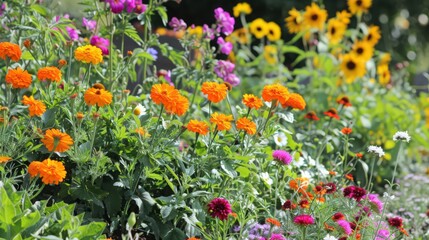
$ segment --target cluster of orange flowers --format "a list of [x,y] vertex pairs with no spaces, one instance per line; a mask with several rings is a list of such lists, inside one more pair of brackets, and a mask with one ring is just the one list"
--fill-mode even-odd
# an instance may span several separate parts
[[162,104],[165,109],[168,113],[177,114],[175,115],[182,116],[188,110],[189,106],[189,102],[187,98],[180,94],[179,90],[175,89],[174,86],[167,84],[156,84],[152,86],[150,95],[152,100],[157,104]]
[[288,89],[284,86],[278,83],[274,83],[276,84],[267,85],[263,88],[262,95],[263,100],[269,102],[279,103],[281,104],[283,108],[290,107],[294,109],[298,109],[301,110],[305,109],[306,103],[304,99],[300,94],[294,93],[289,93]]
[[28,167],[28,172],[32,178],[33,177],[40,176],[44,184],[54,184],[58,185],[59,183],[63,181],[67,173],[63,164],[63,163],[58,161],[52,160],[48,158],[43,161],[32,161]]

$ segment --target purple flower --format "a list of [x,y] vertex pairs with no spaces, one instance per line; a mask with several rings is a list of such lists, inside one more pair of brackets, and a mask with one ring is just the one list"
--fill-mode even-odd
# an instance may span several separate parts
[[102,54],[104,55],[108,55],[109,53],[109,48],[110,42],[109,40],[96,35],[95,35],[91,38],[90,43],[90,44],[99,48],[102,50]]
[[152,48],[148,48],[147,50],[147,54],[148,53],[152,56],[155,61],[157,60],[158,56],[158,51],[156,49]]
[[203,32],[205,35],[205,37],[211,40],[213,40],[215,36],[215,31],[206,24],[204,24],[203,27]]
[[268,235],[270,232],[271,226],[268,224],[261,224],[257,223],[253,225],[249,231],[249,234],[248,239],[253,240],[267,239],[264,237],[268,237]]
[[232,86],[236,86],[240,84],[240,79],[234,74],[229,74],[225,79],[224,77],[224,81],[231,84]]
[[286,165],[290,164],[292,161],[292,156],[287,152],[283,150],[275,150],[272,155],[274,159],[280,161]]
[[187,28],[187,24],[185,23],[183,19],[179,19],[175,17],[174,17],[170,20],[169,25],[174,31],[175,31],[185,30]]
[[270,238],[270,240],[288,240],[281,234],[279,234],[273,233]]
[[70,27],[66,27],[66,31],[67,31],[69,36],[72,41],[77,41],[79,38],[80,31]]
[[233,17],[231,17],[229,13],[225,11],[220,7],[216,9],[215,8],[214,14],[215,12],[215,16],[217,23],[217,32],[220,33],[227,35],[231,34],[233,32],[234,28],[235,21]]
[[110,6],[111,10],[111,12],[116,13],[114,14],[118,14],[122,12],[124,8],[124,6],[125,0],[106,0],[106,2],[108,2]]
[[378,195],[379,194],[368,194],[367,197],[371,205],[372,209],[374,209],[380,214],[383,210],[383,203],[379,200]]
[[232,50],[233,46],[232,43],[228,42],[224,42],[226,41],[221,37],[219,37],[217,41],[218,45],[219,43],[220,51],[224,54],[229,55]]
[[2,16],[7,7],[7,4],[6,3],[2,3],[0,7],[0,16]]
[[350,235],[352,233],[352,229],[349,222],[343,219],[339,219],[341,220],[336,221],[338,225],[342,228],[345,234]]
[[134,0],[125,0],[126,5],[126,9],[128,13],[134,12],[132,11],[135,9],[136,5],[136,1]]
[[221,78],[226,78],[229,74],[233,73],[235,66],[234,64],[228,61],[222,60],[218,60],[214,68],[214,70],[217,76]]
[[241,229],[240,225],[234,225],[232,229],[234,233],[235,232],[240,232]]
[[82,19],[82,26],[83,26],[89,31],[93,31],[96,27],[97,22],[94,20],[89,20],[84,17]]
[[142,3],[142,1],[140,0],[136,0],[136,6],[134,10],[135,13],[140,14],[145,12],[147,8],[147,5]]

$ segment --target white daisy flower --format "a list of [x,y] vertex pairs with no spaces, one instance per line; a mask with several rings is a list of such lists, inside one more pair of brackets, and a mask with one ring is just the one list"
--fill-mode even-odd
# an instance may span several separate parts
[[273,184],[273,180],[270,178],[269,173],[265,172],[261,173],[260,176],[261,178],[266,184],[271,185]]
[[378,157],[383,157],[385,155],[384,151],[381,147],[372,145],[368,147],[368,152],[372,153],[377,154],[380,156]]
[[278,132],[273,135],[275,144],[278,146],[283,147],[287,145],[287,139],[286,135],[282,132]]
[[405,132],[403,131],[399,131],[394,134],[393,139],[395,141],[402,140],[407,142],[408,143],[411,139],[411,138],[406,130]]
[[139,117],[146,114],[148,112],[146,112],[147,110],[143,105],[139,104],[134,108],[133,113],[133,114]]
[[325,240],[339,240],[337,238],[328,234],[329,235],[327,235],[322,239]]

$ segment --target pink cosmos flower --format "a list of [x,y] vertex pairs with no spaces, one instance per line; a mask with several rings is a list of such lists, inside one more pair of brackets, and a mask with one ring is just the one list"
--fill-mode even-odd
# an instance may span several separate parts
[[314,218],[310,215],[302,214],[304,215],[299,215],[295,217],[293,221],[294,221],[295,224],[301,225],[305,226],[314,224],[315,222]]
[[90,43],[90,44],[99,48],[102,50],[102,54],[104,55],[108,55],[109,53],[109,48],[110,42],[109,40],[96,35],[95,35],[91,38]]
[[367,197],[370,203],[372,208],[377,210],[378,213],[381,213],[383,210],[383,202],[380,201],[378,197],[378,194],[368,194]]
[[66,30],[69,36],[72,41],[77,41],[79,38],[80,31],[74,28],[68,27],[66,27]]
[[286,165],[290,164],[292,161],[292,156],[287,152],[283,150],[275,150],[272,155],[274,159],[279,161],[285,164]]
[[227,199],[221,198],[214,198],[208,205],[208,211],[210,215],[214,218],[218,218],[221,220],[225,220],[227,219],[229,214],[232,213],[231,206]]
[[108,2],[110,6],[111,10],[111,12],[116,13],[114,14],[118,14],[122,12],[125,6],[125,0],[106,0],[106,2]]
[[224,42],[226,41],[221,37],[220,36],[217,40],[218,45],[219,43],[220,51],[224,54],[229,55],[232,50],[233,46],[232,43],[228,42]]
[[281,234],[279,234],[273,233],[270,238],[270,240],[288,240]]
[[352,229],[349,222],[345,220],[341,219],[342,220],[338,220],[337,223],[343,230],[345,234],[350,235],[352,233]]
[[84,17],[82,19],[82,26],[83,26],[89,31],[93,31],[96,27],[97,22],[94,20],[89,20]]

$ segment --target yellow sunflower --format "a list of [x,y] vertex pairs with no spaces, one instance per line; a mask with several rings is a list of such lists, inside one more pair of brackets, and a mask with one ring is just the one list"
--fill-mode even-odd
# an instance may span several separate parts
[[372,4],[372,0],[348,0],[348,5],[349,9],[352,14],[362,14],[363,12],[367,12],[369,8],[370,8]]
[[340,42],[344,36],[346,29],[346,24],[341,21],[337,19],[330,19],[328,22],[328,26],[327,37],[329,41],[330,44],[336,44]]
[[233,14],[235,17],[239,17],[241,13],[247,15],[251,13],[252,12],[252,8],[251,7],[248,3],[244,2],[243,3],[239,3],[235,6],[233,8]]
[[248,32],[246,28],[240,28],[236,30],[235,30],[232,34],[224,39],[228,42],[238,42],[241,44],[247,44],[248,42]]
[[382,64],[377,66],[377,72],[379,79],[379,83],[384,86],[388,84],[389,83],[391,79],[391,75],[387,64]]
[[357,56],[365,61],[368,61],[373,55],[374,49],[372,45],[365,41],[356,41],[352,47],[352,53],[356,54]]
[[289,13],[289,17],[285,18],[286,23],[286,27],[287,27],[290,33],[297,33],[301,31],[303,27],[302,26],[303,18],[301,12],[296,10],[295,7],[288,12]]
[[340,12],[337,12],[336,14],[336,18],[343,23],[347,25],[348,24],[350,23],[351,14],[348,11],[344,10]]
[[280,39],[281,37],[281,30],[279,25],[274,22],[271,22],[267,23],[268,32],[267,35],[268,40],[272,41],[276,41]]
[[263,55],[265,59],[268,63],[272,65],[276,64],[278,60],[277,55],[277,48],[273,45],[266,45],[264,48],[264,50]]
[[388,65],[390,63],[391,59],[391,54],[389,53],[385,53],[381,55],[379,64],[381,65],[385,64]]
[[250,25],[250,31],[256,38],[260,39],[264,37],[268,34],[269,31],[267,22],[261,18],[256,18]]
[[373,46],[375,46],[378,42],[381,37],[380,30],[378,26],[371,26],[368,28],[368,32],[366,36],[365,34],[364,40]]
[[305,13],[303,15],[304,20],[303,21],[305,27],[318,29],[322,31],[325,22],[327,18],[327,12],[325,9],[321,9],[317,4],[313,3],[312,2],[311,6],[307,6],[306,9]]
[[346,78],[346,82],[348,83],[352,83],[355,79],[359,77],[363,77],[366,73],[365,62],[354,54],[352,53],[348,53],[350,54],[345,54],[342,59],[341,66],[340,65],[341,70]]

